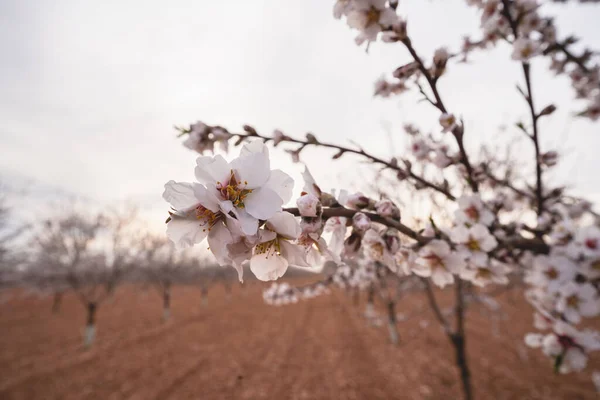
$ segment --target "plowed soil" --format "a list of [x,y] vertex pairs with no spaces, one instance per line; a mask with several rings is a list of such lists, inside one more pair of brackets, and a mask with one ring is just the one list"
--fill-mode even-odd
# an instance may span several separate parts
[[[112,300],[99,308],[97,339],[92,348],[86,351],[82,345],[84,308],[74,296],[65,296],[58,314],[51,313],[52,298],[13,293],[0,304],[0,399],[158,399],[461,399],[461,392],[452,349],[421,294],[409,295],[398,306],[401,343],[397,347],[389,343],[386,325],[369,322],[364,316],[364,298],[357,307],[351,297],[341,291],[297,304],[279,307],[264,305],[261,296],[262,285],[255,283],[245,289],[236,288],[229,299],[221,287],[212,288],[207,306],[202,306],[199,289],[174,287],[171,320],[163,324],[161,299],[156,292],[132,286],[121,288]],[[469,309],[467,329],[468,356],[472,371],[475,399],[598,399],[588,372],[600,368],[600,363],[592,361],[587,373],[564,376],[555,375],[548,360],[539,353],[524,346],[522,338],[532,327],[531,307],[517,296],[499,298],[501,309],[494,312],[478,304]]]

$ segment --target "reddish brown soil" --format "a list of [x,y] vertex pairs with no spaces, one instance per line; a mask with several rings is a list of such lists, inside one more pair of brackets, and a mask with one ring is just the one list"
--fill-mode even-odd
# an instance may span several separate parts
[[[288,306],[274,307],[263,304],[259,291],[265,286],[255,284],[246,290],[236,289],[228,301],[221,287],[210,290],[208,307],[201,306],[199,289],[175,288],[173,295],[173,318],[167,323],[161,323],[161,300],[155,292],[129,286],[120,290],[113,301],[99,307],[97,341],[91,350],[83,350],[81,346],[84,309],[73,296],[65,296],[59,314],[51,314],[51,298],[14,295],[0,305],[0,399],[278,399],[459,399],[461,393],[451,347],[420,295],[412,295],[401,302],[398,313],[412,314],[411,318],[398,324],[403,343],[396,347],[389,344],[385,325],[378,327],[368,324],[363,316],[364,302],[357,308],[349,295],[341,292]],[[531,326],[531,309],[524,301],[502,298],[502,312],[492,315],[480,306],[472,306],[468,318],[468,347],[476,399],[596,399],[597,395],[587,373],[564,376],[554,375],[548,360],[536,351],[525,348],[521,339]],[[594,361],[588,370],[600,369],[600,364]]]

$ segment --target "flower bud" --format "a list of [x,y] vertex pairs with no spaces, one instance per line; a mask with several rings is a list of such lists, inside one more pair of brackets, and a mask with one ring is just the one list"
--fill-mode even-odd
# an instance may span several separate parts
[[308,217],[317,217],[317,208],[320,204],[319,199],[312,194],[306,193],[297,199],[296,203],[298,207],[301,216]]
[[549,151],[540,155],[540,159],[539,162],[544,165],[548,167],[551,167],[556,165],[558,161],[558,153],[555,151]]
[[375,203],[375,209],[378,214],[384,217],[391,218],[396,220],[400,220],[400,211],[392,201],[388,199],[383,199]]
[[362,233],[366,232],[370,227],[371,226],[371,222],[369,218],[363,213],[358,212],[354,215],[352,219],[354,229],[359,232]]
[[351,208],[358,209],[363,209],[369,206],[371,200],[360,192],[358,192],[348,196],[347,201],[347,206]]
[[551,104],[547,106],[540,112],[540,114],[538,115],[542,116],[549,115],[556,111],[556,106],[552,104]]

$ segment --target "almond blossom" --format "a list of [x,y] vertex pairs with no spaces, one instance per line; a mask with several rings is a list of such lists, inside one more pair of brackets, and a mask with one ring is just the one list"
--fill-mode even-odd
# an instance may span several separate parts
[[454,213],[457,223],[474,224],[479,223],[489,227],[495,219],[494,215],[485,205],[477,193],[473,195],[464,195],[457,200],[459,208]]
[[559,299],[556,305],[556,310],[562,314],[566,320],[575,324],[580,322],[582,317],[593,317],[600,314],[600,300],[594,287],[591,283],[578,284],[574,282],[569,282],[560,288],[558,293]]
[[553,293],[558,292],[564,284],[574,279],[576,274],[576,268],[572,261],[566,257],[553,255],[549,256],[544,255],[540,255],[534,258],[532,270],[526,273],[525,281],[535,286],[544,287],[546,291]]
[[206,186],[208,190],[219,200],[219,207],[222,212],[228,214],[233,213],[240,222],[243,232],[247,234],[255,234],[258,228],[258,221],[268,219],[280,211],[283,204],[290,200],[293,187],[293,180],[286,174],[280,170],[271,170],[268,149],[262,142],[257,140],[243,146],[240,156],[231,162],[227,162],[220,154],[214,157],[202,156],[197,159],[197,166],[195,170],[197,180]]
[[469,227],[463,225],[453,228],[450,237],[453,242],[460,245],[456,250],[463,252],[468,256],[488,253],[494,249],[498,244],[496,239],[483,224],[476,224]]
[[180,248],[190,247],[203,241],[209,234],[214,233],[213,229],[215,225],[222,224],[225,220],[225,215],[221,212],[218,199],[202,185],[190,183],[179,183],[172,180],[164,185],[165,189],[163,194],[163,198],[170,203],[173,209],[167,222],[167,236]]
[[286,271],[289,265],[309,267],[304,258],[304,252],[303,248],[291,242],[299,237],[301,232],[300,226],[293,215],[287,212],[279,211],[266,221],[265,228],[260,230],[258,243],[254,249],[253,254],[250,260],[250,269],[258,279],[264,281],[275,280],[282,276]]
[[378,35],[382,30],[382,26],[390,26],[397,22],[398,18],[394,10],[386,6],[387,0],[353,0],[351,9],[347,14],[347,22],[350,27],[360,31],[359,36],[355,39],[356,43],[360,45],[366,41],[368,42],[375,41]]
[[524,37],[519,37],[513,44],[513,51],[512,56],[513,60],[522,61],[529,61],[533,57],[540,53],[540,49],[539,44],[532,40],[528,38]]
[[600,337],[598,333],[590,330],[578,331],[570,325],[558,320],[553,327],[553,332],[546,335],[538,334],[527,334],[525,341],[528,346],[535,348],[541,348],[546,355],[554,360],[555,370],[563,374],[584,369],[587,364],[588,357],[588,353],[592,351],[596,351],[600,349]]
[[460,269],[464,264],[464,257],[452,251],[448,243],[441,240],[432,240],[418,252],[418,257],[412,266],[412,272],[423,277],[431,277],[433,283],[440,287],[443,287],[454,282],[454,273],[458,273]]

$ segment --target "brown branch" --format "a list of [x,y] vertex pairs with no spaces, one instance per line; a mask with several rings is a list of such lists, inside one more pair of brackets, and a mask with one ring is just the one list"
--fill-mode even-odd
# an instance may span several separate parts
[[430,306],[433,311],[435,316],[443,328],[445,333],[450,337],[454,334],[451,328],[449,323],[444,316],[439,307],[429,280],[425,278],[421,278],[421,279],[425,286],[427,296]]
[[[441,193],[450,200],[455,201],[456,197],[454,196],[445,188],[429,181],[408,169],[404,169],[400,167],[395,163],[380,158],[366,152],[362,148],[358,150],[352,148],[329,143],[322,142],[317,140],[309,141],[305,141],[285,136],[282,141],[299,144],[300,144],[302,148],[311,145],[339,150],[337,151],[340,156],[345,153],[349,153],[359,155],[369,160],[374,163],[382,165],[414,180],[420,184]],[[250,134],[238,133],[230,133],[231,135],[243,139],[255,137],[264,140],[265,142],[274,140],[273,138],[261,135],[257,133]]]
[[[447,110],[442,100],[437,87],[437,78],[432,77],[429,71],[426,67],[414,48],[410,39],[408,37],[402,41],[402,42],[418,65],[420,71],[426,79],[435,98],[435,102],[430,101],[440,112],[447,113]],[[468,182],[473,192],[478,192],[478,185],[474,178],[473,168],[472,167],[465,149],[463,140],[464,132],[464,126],[462,125],[454,129],[452,133],[455,138],[458,145],[461,156],[460,162],[464,165],[467,171],[468,178]]]
[[[540,115],[536,112],[533,97],[531,82],[530,62],[524,61],[521,63],[526,85],[527,92],[524,97],[528,104],[532,120],[533,134],[530,136],[534,144],[535,151],[536,173],[536,186],[535,191],[537,203],[537,214],[540,215],[544,212],[544,203],[542,175],[541,154],[539,139],[538,122]],[[509,0],[502,0],[504,8],[503,9],[503,14],[508,21],[515,39],[518,37],[518,25],[510,13],[510,4]]]

